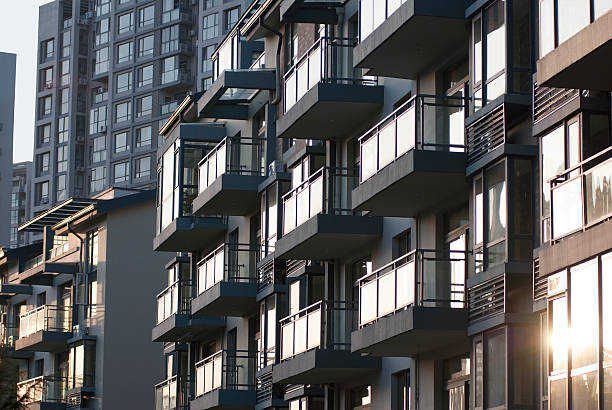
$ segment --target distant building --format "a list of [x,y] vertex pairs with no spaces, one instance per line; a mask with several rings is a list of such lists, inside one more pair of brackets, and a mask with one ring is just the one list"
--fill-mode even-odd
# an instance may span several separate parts
[[31,189],[32,167],[32,161],[28,161],[13,164],[13,172],[11,193],[10,202],[10,215],[9,242],[10,249],[29,244],[31,239],[30,232],[18,232],[18,226],[23,223],[31,217],[30,212],[30,202],[29,204]]
[[0,246],[7,246],[9,243],[9,217],[10,197],[12,178],[13,146],[14,108],[16,70],[16,54],[0,52],[0,150]]

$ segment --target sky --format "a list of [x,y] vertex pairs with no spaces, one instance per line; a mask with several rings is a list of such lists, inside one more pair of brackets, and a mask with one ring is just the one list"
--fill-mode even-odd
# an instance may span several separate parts
[[34,133],[36,76],[38,9],[40,5],[48,3],[53,0],[0,0],[0,51],[17,54],[14,139],[13,152],[13,162],[32,160],[33,151]]

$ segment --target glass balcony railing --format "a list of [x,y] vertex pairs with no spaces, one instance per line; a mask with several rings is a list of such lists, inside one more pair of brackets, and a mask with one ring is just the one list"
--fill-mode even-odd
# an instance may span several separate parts
[[19,338],[23,338],[40,331],[63,332],[68,332],[72,331],[71,313],[72,307],[70,306],[44,305],[31,310],[20,315]]
[[198,295],[209,289],[216,284],[220,282],[245,283],[255,283],[257,279],[256,267],[258,260],[259,253],[257,247],[246,244],[231,244],[227,243],[220,246],[198,262]]
[[263,154],[263,150],[265,139],[261,138],[241,138],[227,137],[222,141],[199,162],[199,193],[201,193],[217,179],[224,174],[247,175],[264,176]]
[[283,235],[287,234],[314,216],[321,213],[338,215],[355,214],[355,212],[339,200],[340,194],[344,188],[351,189],[357,182],[356,170],[347,168],[322,167],[301,184],[293,189],[283,196]]
[[181,279],[176,281],[157,295],[157,324],[159,324],[174,314],[189,314],[190,312],[193,282],[189,280],[183,280]]
[[359,279],[359,325],[362,327],[381,318],[398,312],[409,306],[465,308],[465,291],[466,251],[456,251],[415,250],[403,256],[375,271]]
[[184,377],[174,376],[154,386],[155,388],[155,410],[187,410],[189,407],[189,380]]
[[14,342],[18,339],[19,333],[19,328],[9,323],[0,323],[0,348],[7,348],[11,350],[14,349]]
[[23,264],[22,270],[25,271],[33,268],[42,265],[43,261],[43,255],[41,254],[36,256],[25,261]]
[[352,51],[357,42],[354,38],[345,38],[322,37],[313,44],[309,49],[284,75],[284,111],[287,112],[298,101],[315,85],[320,82],[343,84],[377,85],[377,79],[370,77],[362,77],[355,75],[352,64],[346,65],[345,61],[352,61]]
[[217,79],[222,72],[226,70],[236,70],[240,69],[239,60],[239,49],[240,38],[237,32],[234,32],[232,36],[226,38],[218,48],[216,52],[212,57],[213,71],[213,81]]
[[612,157],[612,147],[610,147],[558,175],[550,181],[551,199],[552,240],[556,240],[575,232],[584,230],[605,220],[612,216]]
[[360,0],[359,5],[359,13],[360,41],[363,41],[367,37],[398,9],[399,7],[408,0]]
[[67,242],[64,243],[56,246],[52,249],[47,252],[47,260],[50,260],[68,252],[70,249],[70,244]]
[[[355,309],[352,302],[342,301],[319,301],[291,315],[280,320],[281,334],[281,360],[287,360],[297,355],[316,348],[335,350],[350,350],[350,338],[343,338],[339,329],[351,328],[353,324],[353,313]],[[338,331],[334,331],[334,325]]]
[[67,377],[47,376],[41,376],[30,379],[17,383],[17,397],[24,397],[23,404],[27,404],[39,402],[54,402],[61,403],[66,401],[66,393],[68,382]]
[[467,110],[467,98],[459,96],[447,96],[417,95],[405,103],[367,132],[360,139],[361,160],[360,167],[360,181],[364,182],[386,166],[413,149],[438,151],[465,152],[465,130],[464,123]]
[[245,351],[234,351],[222,350],[202,360],[195,365],[195,372],[196,376],[195,385],[195,398],[200,397],[217,389],[234,390],[255,390],[255,366],[256,354]]
[[254,61],[249,68],[251,70],[261,69],[265,68],[265,52],[262,52]]

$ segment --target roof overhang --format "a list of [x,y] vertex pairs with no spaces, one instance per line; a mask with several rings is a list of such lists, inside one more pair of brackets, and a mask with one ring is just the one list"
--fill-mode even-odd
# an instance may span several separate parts
[[70,198],[44,212],[32,219],[19,226],[18,230],[28,232],[42,232],[45,226],[52,227],[68,218],[74,218],[77,214],[80,216],[95,209],[98,200],[94,199],[78,198]]

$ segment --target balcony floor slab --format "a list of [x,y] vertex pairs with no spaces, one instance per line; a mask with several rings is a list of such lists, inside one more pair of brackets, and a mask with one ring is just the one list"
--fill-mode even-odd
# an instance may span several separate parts
[[190,410],[251,410],[254,408],[256,400],[256,394],[255,390],[237,390],[217,389],[203,395],[190,402]]
[[209,217],[179,217],[172,221],[166,228],[153,239],[153,251],[168,251],[172,252],[187,251],[193,251],[199,248],[202,243],[207,243],[222,235],[227,229],[227,221],[221,218]]
[[204,315],[235,316],[239,317],[245,315],[256,307],[257,282],[245,283],[227,282],[223,281],[214,285],[197,296],[192,302],[191,307],[193,315]]
[[46,331],[39,331],[26,337],[20,338],[15,341],[15,351],[26,350],[44,352],[57,352],[67,350],[68,346],[67,341],[74,336],[72,332]]
[[188,314],[174,314],[155,326],[152,331],[152,342],[187,342],[195,340],[220,331],[225,325],[225,320],[220,317],[193,316]]
[[193,200],[193,212],[198,214],[211,215],[219,214],[237,216],[247,215],[257,208],[259,202],[258,187],[266,178],[262,176],[248,175],[223,174],[202,192]]

